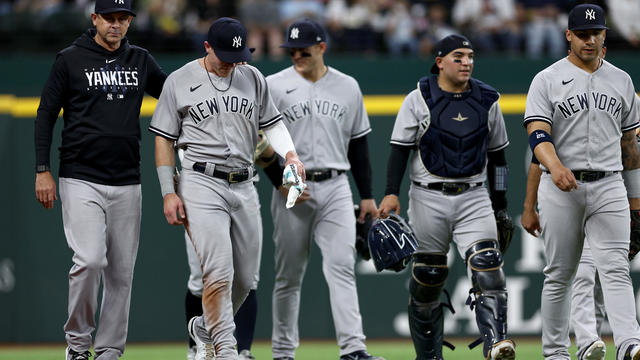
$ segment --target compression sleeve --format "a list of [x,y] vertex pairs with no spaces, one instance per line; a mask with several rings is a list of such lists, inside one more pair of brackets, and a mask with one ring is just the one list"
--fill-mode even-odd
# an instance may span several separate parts
[[411,150],[414,146],[403,146],[395,144],[391,144],[391,151],[387,166],[387,185],[385,191],[385,195],[398,195],[399,193],[401,183],[407,164]]
[[286,159],[286,154],[290,151],[295,152],[295,148],[293,142],[285,124],[281,120],[268,127],[263,129],[266,136],[275,152],[279,155],[284,159]]
[[369,199],[373,198],[372,189],[372,174],[369,155],[367,136],[366,135],[361,137],[353,139],[349,142],[348,154],[347,154],[351,167],[351,171],[360,195],[360,199]]
[[507,205],[506,193],[507,189],[507,174],[508,170],[504,150],[500,150],[493,152],[488,152],[488,161],[487,168],[490,197],[493,209],[496,211],[506,209]]

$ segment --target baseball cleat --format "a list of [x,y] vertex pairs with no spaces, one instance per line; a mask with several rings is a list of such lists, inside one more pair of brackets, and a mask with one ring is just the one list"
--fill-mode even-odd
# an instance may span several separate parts
[[279,357],[277,358],[272,359],[274,360],[294,360],[294,358],[290,357]]
[[73,350],[69,347],[67,347],[65,351],[66,359],[67,360],[88,360],[91,356],[91,355],[90,351],[86,351],[81,353]]
[[188,348],[187,355],[187,360],[194,360],[196,359],[197,347],[198,346],[191,346]]
[[510,340],[502,340],[492,346],[491,350],[487,359],[490,360],[515,360],[515,344]]
[[385,360],[383,357],[373,356],[363,350],[359,350],[351,353],[340,356],[340,360]]
[[606,352],[606,347],[605,343],[601,340],[596,340],[585,350],[583,354],[580,358],[580,360],[604,360]]
[[215,354],[214,345],[211,343],[206,343],[198,336],[196,327],[195,323],[198,317],[194,317],[189,320],[188,326],[188,332],[190,336],[196,344],[196,349],[195,360],[215,360]]
[[251,350],[246,349],[239,352],[239,360],[255,360],[255,358],[250,351]]

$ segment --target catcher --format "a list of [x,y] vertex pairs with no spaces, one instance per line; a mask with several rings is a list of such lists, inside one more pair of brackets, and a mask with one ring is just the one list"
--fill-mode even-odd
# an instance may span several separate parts
[[[417,249],[413,256],[412,276],[410,280],[409,325],[418,360],[441,360],[443,340],[443,305],[439,300],[448,274],[447,255],[450,245],[454,242],[468,269],[472,286],[468,303],[475,312],[477,325],[482,338],[471,346],[484,342],[483,355],[486,360],[510,360],[515,358],[515,345],[507,336],[507,294],[505,277],[502,269],[504,253],[508,248],[513,232],[513,224],[506,211],[507,167],[504,149],[509,145],[504,121],[498,102],[499,94],[491,87],[471,77],[474,59],[473,47],[468,39],[459,35],[450,35],[436,44],[436,61],[431,69],[432,75],[420,79],[416,88],[405,99],[397,116],[391,138],[391,154],[388,162],[386,195],[380,204],[380,216],[385,217],[393,210],[397,215],[401,209],[398,195],[408,159],[412,151],[408,216],[418,243]],[[483,185],[488,180],[489,190]]]

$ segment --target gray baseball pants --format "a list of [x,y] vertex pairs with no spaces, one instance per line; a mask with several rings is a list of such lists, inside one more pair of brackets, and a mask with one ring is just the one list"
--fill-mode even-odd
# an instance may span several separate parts
[[124,351],[127,336],[132,282],[139,240],[141,212],[141,185],[115,186],[103,185],[71,178],[59,178],[59,191],[61,200],[64,230],[68,245],[73,251],[73,265],[69,273],[69,297],[68,310],[69,316],[64,328],[68,345],[72,349],[79,352],[88,351],[91,345],[91,334],[96,327],[95,318],[98,294],[101,278],[103,283],[103,294],[98,329],[95,336],[94,349],[98,360],[118,359]]
[[273,357],[294,357],[299,343],[298,320],[300,304],[300,291],[313,240],[318,246],[322,254],[322,270],[328,285],[331,309],[340,355],[366,349],[358,300],[354,267],[356,258],[355,249],[355,217],[351,190],[346,173],[336,177],[320,182],[308,182],[311,198],[289,209],[285,208],[286,200],[279,191],[274,189],[272,196],[271,210],[274,222],[275,259],[276,275],[273,293],[273,313],[272,346]]
[[543,172],[538,192],[538,200],[542,233],[545,245],[545,254],[547,265],[544,269],[545,277],[541,299],[543,356],[547,359],[570,359],[568,348],[570,344],[569,333],[570,295],[567,290],[571,287],[581,255],[584,241],[589,243],[600,279],[604,295],[605,308],[613,331],[614,343],[618,349],[618,360],[622,360],[625,349],[631,344],[640,343],[640,328],[636,319],[635,300],[629,272],[628,254],[630,230],[630,218],[628,201],[625,188],[620,174],[615,174],[593,182],[578,182],[579,189],[564,193],[552,182],[550,174]]
[[603,293],[597,270],[591,250],[586,241],[583,250],[572,287],[571,306],[571,323],[574,331],[576,344],[579,354],[595,341],[600,339],[602,325],[604,321],[605,314]]
[[233,335],[235,328],[233,316],[243,302],[250,290],[258,267],[260,246],[259,233],[261,231],[258,196],[252,180],[231,184],[224,180],[186,169],[182,171],[179,186],[179,192],[184,204],[194,247],[202,267],[203,295],[203,318],[196,322],[198,334],[207,333],[215,348],[217,360],[237,359],[236,341]]

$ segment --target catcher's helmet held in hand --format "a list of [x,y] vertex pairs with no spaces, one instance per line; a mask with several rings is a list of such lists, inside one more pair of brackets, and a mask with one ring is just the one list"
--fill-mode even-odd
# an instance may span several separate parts
[[400,216],[393,213],[390,213],[388,218],[375,220],[369,232],[368,237],[369,248],[376,270],[379,272],[385,269],[390,269],[397,272],[403,270],[409,262],[417,247],[417,241],[412,230]]

